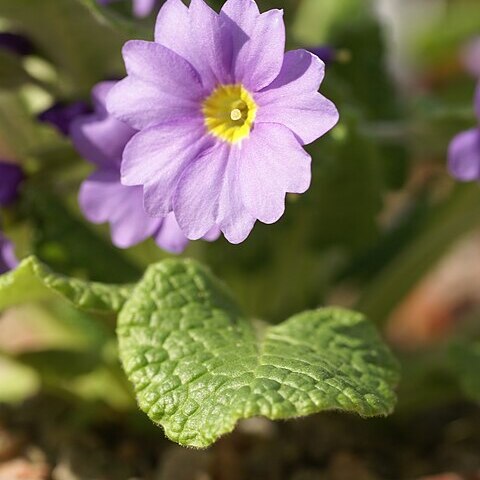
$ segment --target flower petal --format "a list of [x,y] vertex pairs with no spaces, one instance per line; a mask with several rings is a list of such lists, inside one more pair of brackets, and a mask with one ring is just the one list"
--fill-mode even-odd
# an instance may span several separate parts
[[91,175],[81,186],[79,196],[79,204],[86,218],[93,223],[98,224],[108,222],[111,226],[111,235],[113,243],[119,248],[128,248],[139,243],[152,235],[157,231],[162,220],[147,216],[143,210],[142,193],[142,187],[124,187],[120,182],[119,174],[113,170],[101,170]]
[[231,60],[231,68],[234,68],[240,51],[249,40],[255,28],[260,17],[260,13],[257,5],[254,0],[227,0],[220,12],[220,16],[223,24],[227,27],[230,33],[232,45]]
[[189,242],[177,223],[174,213],[172,212],[162,220],[162,225],[155,237],[156,243],[163,249],[171,253],[179,254],[185,249]]
[[223,181],[225,169],[227,165],[230,149],[228,143],[219,143],[198,156],[184,171],[178,183],[173,202],[174,211],[178,222],[182,230],[189,239],[194,240],[202,238],[215,224]]
[[0,232],[0,275],[14,268],[18,265],[18,260],[15,254],[15,248],[12,242],[9,240]]
[[324,76],[324,64],[319,58],[305,50],[296,50],[285,53],[282,69],[279,75],[271,84],[256,95],[256,100],[259,107],[256,120],[257,123],[278,123],[287,126],[299,139],[304,144],[310,143],[326,133],[338,122],[339,114],[334,104],[319,93],[318,89]]
[[480,83],[479,83],[476,90],[475,97],[475,109],[477,117],[480,121]]
[[240,173],[243,160],[239,148],[230,148],[229,161],[225,172],[216,221],[217,225],[219,225],[226,238],[230,243],[237,244],[241,243],[247,238],[254,226],[256,219],[248,210],[243,201],[241,187],[240,183],[241,179]]
[[140,18],[147,17],[151,13],[155,6],[157,2],[157,0],[134,0],[133,3],[133,12],[135,16]]
[[126,145],[135,132],[132,128],[107,113],[105,103],[106,97],[116,82],[102,82],[94,87],[92,94],[95,106],[95,113],[78,117],[73,123],[70,129],[70,136],[76,148],[82,157],[100,166],[106,167],[116,165],[120,165],[122,153]]
[[188,99],[180,98],[166,93],[160,90],[158,85],[153,84],[134,77],[127,77],[118,83],[109,96],[108,103],[109,109],[113,116],[132,126],[138,130],[149,128],[153,126],[178,120],[192,118],[200,115],[198,106],[200,102],[194,102]]
[[190,25],[191,37],[194,42],[193,50],[195,51],[195,64],[201,76],[203,84],[209,91],[214,88],[219,84],[226,84],[231,83],[233,79],[231,75],[232,49],[232,39],[227,25],[224,24],[218,14],[211,9],[203,0],[191,0],[189,11],[190,15]]
[[232,79],[230,75],[231,57],[231,36],[227,26],[222,21],[220,17],[202,0],[192,0],[189,9],[179,0],[167,0],[160,11],[155,28],[155,41],[175,52],[193,65],[200,75],[204,87],[211,91],[219,83],[230,83]]
[[234,46],[238,48],[237,52],[249,38],[253,31],[260,14],[257,4],[254,0],[227,0],[221,9],[220,16],[230,20],[230,25],[234,24],[238,26],[237,33],[243,32],[238,37],[234,38]]
[[155,30],[155,42],[163,45],[189,61],[193,64],[190,59],[191,51],[190,52],[191,38],[189,28],[190,24],[189,15],[189,10],[181,0],[166,0],[159,13],[156,21]]
[[[285,29],[283,19],[283,11],[279,10],[271,10],[260,15],[257,19],[254,27],[250,34],[249,40],[245,42],[234,59],[234,63],[235,81],[244,85],[250,92],[257,92],[271,83],[278,75],[282,67],[283,57],[285,46]],[[239,21],[243,22],[242,16]],[[235,22],[235,17],[231,19]]]
[[221,233],[221,231],[219,227],[217,226],[215,226],[211,228],[202,238],[207,241],[212,242],[216,240],[220,237]]
[[251,136],[241,147],[241,157],[242,161],[239,180],[241,185],[244,202],[250,213],[264,223],[274,223],[282,216],[285,208],[285,196],[287,192],[294,193],[303,193],[309,188],[311,177],[311,158],[301,147],[292,132],[282,125],[274,124],[258,124],[252,132]]
[[20,166],[12,163],[4,162],[0,160],[0,206],[6,206],[14,202],[17,198],[20,185],[25,178],[24,173]]
[[172,209],[172,198],[179,178],[185,167],[205,149],[209,147],[213,139],[205,136],[205,128],[202,121],[196,122],[178,122],[149,128],[137,133],[127,145],[123,154],[122,171],[122,183],[126,185],[144,185],[144,206],[150,216],[166,216]]
[[467,181],[480,180],[480,130],[476,128],[457,135],[450,144],[448,166],[450,171],[453,176],[462,181]]
[[197,73],[190,64],[176,53],[161,45],[152,42],[136,41],[130,41],[124,46],[123,53],[129,76],[118,83],[110,92],[107,99],[107,109],[113,115],[138,130],[176,119],[192,117],[200,115],[200,102],[204,95],[204,91]]

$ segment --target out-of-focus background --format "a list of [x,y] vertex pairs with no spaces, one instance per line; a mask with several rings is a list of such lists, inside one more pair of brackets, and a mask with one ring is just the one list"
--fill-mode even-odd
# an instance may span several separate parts
[[[332,132],[308,148],[313,158],[313,183],[306,195],[289,197],[286,215],[275,225],[258,224],[245,243],[235,246],[224,241],[191,243],[184,255],[200,259],[228,284],[249,315],[276,323],[303,309],[333,304],[361,309],[377,324],[403,365],[397,412],[389,419],[365,420],[341,414],[325,414],[279,424],[256,418],[241,424],[237,431],[206,451],[188,450],[168,442],[137,408],[117,358],[113,318],[94,318],[58,301],[23,306],[3,312],[0,317],[0,480],[311,480],[480,479],[480,289],[480,185],[456,183],[446,169],[448,144],[456,134],[478,124],[472,101],[480,72],[480,1],[470,0],[258,0],[261,9],[284,8],[287,27],[287,48],[307,48],[319,54],[327,64],[322,92],[337,103],[342,120]],[[42,115],[48,108],[90,102],[90,90],[96,82],[123,77],[121,46],[129,38],[151,38],[155,15],[140,19],[133,17],[129,0],[99,6],[95,0],[0,0],[0,159],[21,165],[27,176],[16,203],[1,210],[2,231],[14,242],[18,258],[33,253],[57,272],[112,283],[135,281],[150,263],[168,257],[151,240],[125,251],[112,247],[107,226],[94,226],[83,218],[77,206],[78,187],[92,167],[76,153],[68,137]],[[12,49],[6,39],[10,34],[21,35],[29,45],[24,52]],[[210,5],[218,10],[223,2],[211,0]]]

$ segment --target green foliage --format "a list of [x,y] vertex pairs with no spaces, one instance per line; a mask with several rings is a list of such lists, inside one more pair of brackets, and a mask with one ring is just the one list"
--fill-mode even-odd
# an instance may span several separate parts
[[120,314],[117,328],[122,363],[135,388],[140,406],[153,421],[162,425],[168,437],[184,445],[206,447],[223,434],[232,430],[237,420],[259,415],[273,419],[290,418],[330,409],[350,411],[364,416],[385,415],[391,412],[396,398],[392,390],[397,381],[397,365],[374,330],[362,315],[340,309],[328,309],[304,312],[277,326],[268,327],[250,322],[241,313],[222,284],[200,265],[192,261],[167,260],[150,268],[136,288]]
[[463,342],[454,344],[450,350],[450,361],[452,370],[456,378],[459,380],[461,388],[467,397],[477,402],[480,402],[480,341],[474,342]]
[[0,404],[5,403],[12,403],[21,401],[36,393],[39,388],[39,381],[38,376],[34,370],[12,359],[5,355],[0,355]]
[[25,34],[29,36],[38,47],[61,71],[65,75],[63,89],[68,93],[75,90],[86,96],[92,84],[105,78],[119,73],[122,69],[120,56],[111,56],[112,51],[119,51],[126,38],[119,30],[114,28],[97,15],[83,2],[76,0],[42,0],[41,5],[32,8],[32,0],[1,0],[0,5],[0,16],[9,20]]
[[318,250],[332,245],[344,247],[351,251],[357,251],[372,245],[378,235],[377,217],[382,205],[381,195],[383,187],[379,169],[380,158],[378,149],[374,143],[360,132],[356,121],[346,118],[337,130],[337,138],[327,140],[319,149],[314,166],[314,182],[317,188],[305,194],[305,207],[312,229],[311,241]]
[[4,88],[11,89],[16,88],[24,83],[28,82],[30,79],[28,74],[24,69],[18,56],[7,51],[0,51],[0,89]]
[[51,133],[32,119],[32,113],[25,99],[25,96],[17,90],[0,90],[0,155],[4,158],[27,158],[35,148],[39,148],[53,139]]
[[[0,352],[0,401],[20,400],[42,388],[78,399],[106,403],[117,409],[131,407],[133,395],[119,364],[114,329],[117,314],[121,357],[142,409],[174,439],[182,444],[205,447],[233,428],[237,420],[259,414],[271,418],[288,418],[331,409],[358,413],[363,416],[384,415],[392,411],[398,366],[363,315],[336,308],[316,309],[334,299],[345,305],[357,304],[360,311],[377,324],[383,322],[457,239],[477,226],[480,218],[480,191],[476,184],[452,189],[443,170],[448,142],[456,132],[475,125],[472,100],[475,81],[462,73],[457,57],[463,40],[479,30],[479,6],[468,0],[458,0],[410,29],[395,22],[396,47],[403,54],[390,57],[385,26],[371,8],[374,2],[363,0],[269,0],[259,1],[261,10],[284,7],[288,49],[328,44],[340,55],[328,66],[322,92],[339,106],[341,121],[331,135],[308,147],[313,159],[313,183],[306,195],[288,195],[285,216],[274,225],[257,225],[246,243],[234,246],[221,239],[213,244],[192,243],[187,252],[206,263],[231,286],[238,301],[252,317],[277,322],[307,308],[312,309],[271,327],[245,316],[222,285],[195,261],[168,260],[151,267],[138,285],[108,285],[138,280],[144,266],[167,256],[151,240],[126,253],[112,247],[106,228],[89,225],[79,214],[76,199],[79,184],[88,174],[88,164],[78,157],[69,140],[36,120],[37,113],[58,100],[88,99],[95,82],[124,75],[120,50],[125,39],[152,38],[153,19],[132,19],[130,2],[118,2],[105,7],[92,0],[0,0],[0,28],[28,35],[36,48],[35,57],[21,58],[0,50],[0,157],[19,162],[28,174],[18,203],[1,211],[1,229],[15,242],[17,253],[34,252],[14,271],[0,277],[0,310],[25,303],[40,302],[21,314],[56,331],[55,341],[35,344],[35,351]],[[452,349],[449,362],[443,346],[403,360],[405,375],[400,391],[404,411],[423,408],[458,395],[457,378],[470,399],[480,400],[478,343],[464,343]],[[413,89],[401,92],[389,69],[393,65],[401,68]],[[398,196],[390,191],[404,186],[409,174],[414,180]],[[224,0],[209,0],[218,11]]]
[[84,271],[89,278],[103,282],[127,282],[137,279],[141,272],[120,250],[113,247],[110,242],[103,238],[88,225],[79,219],[71,209],[45,188],[32,188],[24,199],[37,233],[33,240],[33,251],[41,260],[50,265],[58,271],[68,275],[74,275]]
[[365,10],[367,1],[363,0],[303,0],[299,5],[293,28],[293,34],[298,41],[308,45],[315,45],[328,42],[330,36],[337,25],[343,23],[346,18],[355,18]]
[[461,235],[471,231],[477,226],[480,215],[480,189],[475,185],[458,186],[448,200],[432,209],[428,219],[418,229],[416,233],[374,279],[369,285],[356,307],[375,322],[385,322],[394,308],[404,296],[408,294],[412,287],[438,260],[456,240]]
[[99,283],[91,283],[77,279],[65,277],[52,272],[32,256],[20,262],[22,263],[14,270],[5,274],[0,277],[0,311],[15,305],[30,302],[48,300],[60,296],[72,302],[77,308],[96,313],[111,313],[119,311],[131,291],[129,286],[104,285]]

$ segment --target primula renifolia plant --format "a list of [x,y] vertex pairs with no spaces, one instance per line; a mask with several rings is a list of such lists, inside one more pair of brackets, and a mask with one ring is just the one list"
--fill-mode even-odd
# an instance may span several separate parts
[[155,27],[155,42],[129,41],[122,50],[128,75],[114,87],[107,98],[107,108],[112,115],[138,131],[126,146],[121,167],[121,180],[124,185],[143,186],[145,209],[150,216],[163,217],[173,211],[181,229],[190,240],[200,239],[217,225],[231,243],[240,243],[248,236],[257,219],[265,223],[275,223],[284,213],[286,193],[303,193],[308,189],[311,179],[310,157],[302,148],[329,131],[339,121],[335,105],[317,92],[324,75],[324,64],[314,55],[305,50],[285,52],[285,29],[280,9],[261,14],[253,0],[228,0],[218,15],[202,0],[192,0],[189,9],[179,0],[168,0],[161,9]]
[[[125,249],[151,237],[161,249],[180,254],[190,240],[214,240],[222,233],[233,245],[245,241],[258,220],[269,225],[284,215],[286,195],[305,193],[312,182],[311,158],[304,148],[332,129],[340,118],[335,105],[318,91],[324,76],[324,62],[306,50],[285,51],[285,27],[280,9],[261,13],[253,0],[227,0],[218,14],[202,0],[191,0],[188,7],[180,0],[165,1],[155,24],[155,41],[128,40],[122,51],[128,76],[118,81],[103,81],[92,88],[93,110],[70,106],[50,110],[41,118],[69,136],[81,157],[94,165],[94,172],[80,183],[79,208],[91,223],[109,223],[113,244]],[[196,260],[172,258],[151,265],[137,284],[103,284],[55,274],[32,256],[0,278],[0,310],[30,300],[65,302],[69,311],[82,310],[82,318],[117,317],[118,354],[141,408],[173,440],[187,446],[206,447],[233,429],[238,420],[258,416],[282,420],[331,409],[354,412],[366,417],[390,414],[394,406],[399,367],[365,315],[340,308],[320,308],[297,314],[283,322],[272,325],[246,317],[224,285]],[[61,231],[45,251],[61,261],[68,256],[59,238],[81,222],[77,218]],[[11,244],[0,234],[0,270],[11,269],[16,263]],[[130,272],[124,256],[109,245],[99,250],[113,256],[106,270],[117,261]],[[95,232],[73,238],[72,249],[97,239]],[[33,174],[23,190],[44,185]],[[157,2],[139,2],[149,11]],[[92,10],[97,17],[105,10],[95,5]],[[92,247],[95,263],[103,255]],[[84,269],[76,264],[65,273]],[[6,197],[17,196],[17,185]],[[18,185],[24,174],[16,171]],[[207,250],[216,246],[199,244]],[[99,78],[88,84],[88,91]]]

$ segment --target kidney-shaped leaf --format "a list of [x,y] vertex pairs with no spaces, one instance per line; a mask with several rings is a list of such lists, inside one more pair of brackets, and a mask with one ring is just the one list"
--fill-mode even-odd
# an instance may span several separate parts
[[119,316],[118,331],[121,358],[125,369],[135,388],[139,405],[154,422],[162,425],[168,437],[184,445],[206,447],[223,434],[231,431],[239,419],[257,416],[280,419],[300,416],[331,409],[355,412],[363,416],[385,415],[391,412],[395,401],[393,388],[397,381],[397,364],[370,323],[360,314],[337,308],[329,308],[301,313],[276,326],[258,327],[243,316],[224,287],[205,268],[190,260],[167,260],[150,268],[125,305]]

